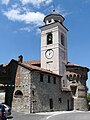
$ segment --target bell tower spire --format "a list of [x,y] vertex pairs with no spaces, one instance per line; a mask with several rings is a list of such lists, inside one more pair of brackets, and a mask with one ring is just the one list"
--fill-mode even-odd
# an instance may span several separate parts
[[67,31],[68,31],[66,27],[63,24],[64,20],[65,20],[63,16],[55,12],[57,11],[53,10],[53,12],[45,17],[43,21],[45,24],[44,26],[40,27],[41,31],[41,67],[45,69],[47,69],[54,72],[54,73],[62,75],[64,74],[65,66],[67,62]]
[[50,24],[51,23],[58,22],[63,23],[65,19],[64,18],[63,16],[57,13],[56,12],[54,8],[53,11],[53,12],[45,17],[43,21],[46,23],[44,24]]

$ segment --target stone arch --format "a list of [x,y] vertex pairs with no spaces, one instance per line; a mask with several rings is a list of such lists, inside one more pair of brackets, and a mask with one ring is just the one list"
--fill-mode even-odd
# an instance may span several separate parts
[[17,90],[15,93],[15,97],[16,96],[18,97],[23,96],[23,94],[21,90]]
[[72,81],[73,79],[73,77],[71,73],[69,76],[69,80]]
[[75,73],[73,76],[74,81],[75,80],[77,79],[77,75]]
[[53,37],[52,33],[48,33],[47,36],[47,45],[50,44],[54,43],[53,42]]

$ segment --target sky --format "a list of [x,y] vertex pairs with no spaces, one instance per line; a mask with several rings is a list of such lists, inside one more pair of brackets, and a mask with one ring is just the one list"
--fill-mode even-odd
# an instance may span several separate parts
[[[53,9],[58,13],[62,15],[65,19],[64,24],[68,29],[69,30],[67,35],[68,51],[68,61],[72,62],[72,63],[84,66],[90,68],[90,52],[89,54],[90,48],[90,21],[90,0],[0,0],[0,64],[2,64],[9,63],[11,59],[15,59],[17,60],[19,55],[23,55],[25,61],[35,60],[39,60],[40,58],[40,31],[39,27],[44,25],[43,20],[45,16],[51,13],[52,13]],[[89,72],[89,77],[87,83],[89,89],[90,87],[90,74]]]

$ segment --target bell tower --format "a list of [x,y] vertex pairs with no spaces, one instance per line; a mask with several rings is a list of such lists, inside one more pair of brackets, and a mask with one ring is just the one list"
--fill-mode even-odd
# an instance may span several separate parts
[[41,27],[40,26],[41,32],[41,67],[45,69],[47,69],[54,72],[55,73],[61,75],[63,75],[65,70],[65,66],[67,63],[67,31],[68,31],[66,27],[63,24],[64,20],[65,20],[63,16],[55,12],[55,10],[53,10],[53,12],[45,17],[43,21],[44,21],[45,25]]

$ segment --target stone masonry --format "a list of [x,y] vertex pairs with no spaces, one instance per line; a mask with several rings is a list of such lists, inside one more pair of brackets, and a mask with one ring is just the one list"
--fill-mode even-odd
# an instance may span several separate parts
[[[20,73],[17,73],[15,89],[13,97],[13,101],[12,108],[14,111],[30,113],[35,112],[55,111],[60,110],[70,110],[72,109],[71,102],[71,95],[69,91],[65,92],[62,93],[61,84],[61,77],[54,74],[53,75],[49,73],[41,73],[42,72],[40,71],[34,71],[28,70],[25,68],[19,65],[18,68],[18,72]],[[43,82],[40,81],[40,75],[42,74],[43,76]],[[50,100],[52,100],[52,108],[50,108]],[[22,94],[17,94],[16,95],[17,91],[21,91]],[[48,76],[50,76],[50,82],[48,82]],[[56,79],[56,82],[54,83],[53,79]],[[68,104],[67,102],[68,100],[69,102]],[[19,103],[19,107],[18,105]],[[69,107],[68,106],[69,103]]]

